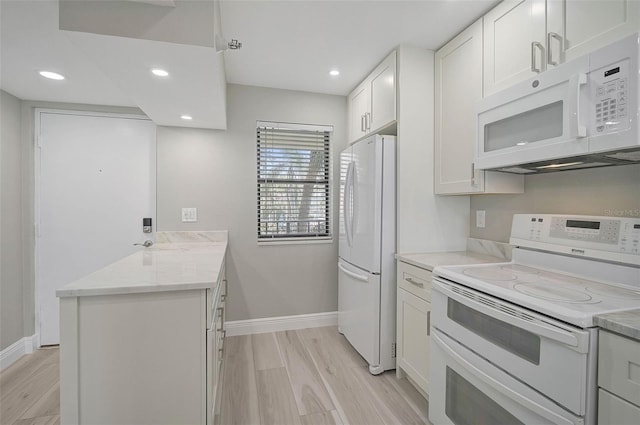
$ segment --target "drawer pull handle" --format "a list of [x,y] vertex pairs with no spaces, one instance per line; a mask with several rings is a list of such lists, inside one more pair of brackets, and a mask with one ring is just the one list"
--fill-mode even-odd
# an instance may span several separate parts
[[427,336],[430,336],[431,333],[430,328],[431,315],[431,311],[428,311],[427,314]]
[[410,277],[406,277],[405,280],[410,283],[421,288],[424,288],[424,284],[423,282],[419,282]]

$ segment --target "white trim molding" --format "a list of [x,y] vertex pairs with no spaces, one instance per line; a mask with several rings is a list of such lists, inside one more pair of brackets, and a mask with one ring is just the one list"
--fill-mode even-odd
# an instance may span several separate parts
[[24,337],[17,341],[0,352],[0,370],[3,370],[11,365],[16,361],[22,357],[23,355],[32,353],[34,349],[34,341],[36,341],[36,335],[32,335],[34,336]]
[[246,335],[281,331],[330,326],[337,326],[337,311],[332,312],[328,312],[308,314],[255,319],[234,321],[227,321],[225,324],[226,335],[231,336]]

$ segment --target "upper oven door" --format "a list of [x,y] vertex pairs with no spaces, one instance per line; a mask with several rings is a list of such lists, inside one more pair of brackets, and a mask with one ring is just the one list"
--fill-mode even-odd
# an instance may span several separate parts
[[577,415],[584,415],[586,411],[588,385],[590,336],[588,331],[572,327],[493,297],[451,282],[437,278],[433,280],[432,295],[432,325],[467,347],[555,401]]
[[583,418],[573,415],[539,393],[488,362],[437,330],[432,331],[432,357],[430,373],[432,388],[443,389],[438,391],[431,391],[429,399],[429,421],[439,425],[494,424],[508,424],[513,425],[536,424],[572,425],[585,423]]
[[519,84],[481,100],[478,105],[478,128],[476,169],[491,169],[546,160],[576,156],[586,154],[589,148],[587,133],[587,89],[589,62],[588,57],[584,57],[542,74],[534,79]]

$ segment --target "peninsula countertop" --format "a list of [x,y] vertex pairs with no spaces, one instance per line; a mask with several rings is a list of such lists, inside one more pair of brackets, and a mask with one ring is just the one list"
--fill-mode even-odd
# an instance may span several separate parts
[[156,237],[157,243],[132,254],[71,283],[56,291],[57,298],[72,297],[123,294],[183,290],[213,288],[223,267],[227,248],[227,231],[218,232],[157,232]]

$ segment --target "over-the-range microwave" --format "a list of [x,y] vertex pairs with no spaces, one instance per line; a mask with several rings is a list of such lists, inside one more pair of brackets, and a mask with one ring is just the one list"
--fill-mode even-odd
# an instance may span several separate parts
[[640,34],[636,33],[605,47],[561,65],[536,77],[484,98],[478,104],[477,123],[478,127],[476,168],[524,174],[605,166],[640,163],[639,57],[640,47]]

